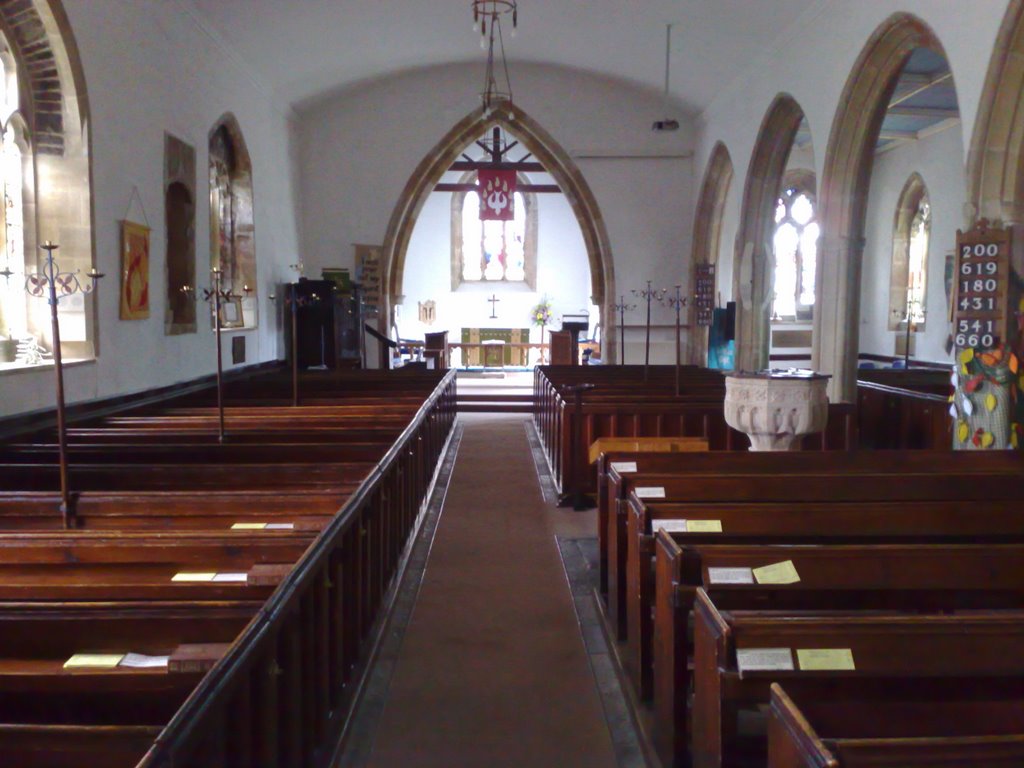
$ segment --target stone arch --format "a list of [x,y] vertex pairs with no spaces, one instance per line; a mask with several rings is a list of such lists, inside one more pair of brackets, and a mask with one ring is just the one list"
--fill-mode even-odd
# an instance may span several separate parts
[[389,222],[382,252],[382,309],[379,319],[380,331],[386,333],[391,324],[392,310],[402,292],[402,282],[408,245],[418,216],[432,189],[465,148],[495,125],[511,131],[521,143],[551,174],[564,193],[577,218],[587,250],[591,273],[592,302],[601,308],[602,335],[609,350],[603,352],[607,359],[615,359],[614,313],[609,309],[615,295],[614,270],[610,244],[603,218],[596,200],[581,172],[569,155],[534,119],[512,104],[501,104],[486,116],[479,108],[463,118],[426,156],[414,171],[401,194]]
[[[724,209],[734,174],[734,168],[730,154],[724,143],[719,140],[713,148],[703,180],[698,205],[695,216],[692,258],[694,264],[717,264],[720,251]],[[691,347],[693,356],[692,363],[699,365],[706,363],[708,341],[706,333],[700,333],[699,337]]]
[[866,211],[877,138],[900,73],[913,51],[918,48],[929,48],[949,59],[933,31],[919,17],[897,12],[873,33],[856,61],[842,93],[829,138],[819,193],[820,217],[822,225],[821,266],[817,274],[817,293],[819,300],[814,322],[813,360],[816,368],[833,376],[830,386],[831,400],[852,401],[855,395],[859,334],[861,275]]
[[776,97],[763,119],[750,163],[745,184],[740,225],[736,243],[736,265],[734,271],[734,296],[737,301],[737,369],[757,370],[768,366],[770,316],[772,293],[772,239],[775,209],[782,186],[789,156],[804,114],[798,103],[789,94],[781,94]]
[[1019,65],[1024,53],[1024,0],[1011,0],[995,44],[982,94],[968,159],[969,208],[966,224],[972,225],[975,218],[982,217],[1010,224],[1024,224],[1024,105],[1024,69]]

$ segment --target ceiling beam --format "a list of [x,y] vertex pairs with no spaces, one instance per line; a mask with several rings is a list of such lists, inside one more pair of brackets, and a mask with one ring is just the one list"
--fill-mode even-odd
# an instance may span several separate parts
[[951,72],[946,72],[941,74],[922,78],[918,76],[905,75],[901,77],[897,84],[898,95],[894,95],[889,105],[890,109],[900,105],[912,98],[953,78]]
[[903,130],[883,129],[879,135],[879,140],[885,141],[894,140],[916,140],[918,137],[918,132],[915,130]]
[[953,119],[960,117],[958,108],[899,106],[887,109],[887,116],[914,117],[920,118]]
[[478,161],[474,162],[460,161],[455,161],[448,170],[454,171],[503,170],[508,170],[520,172],[529,172],[542,173],[546,171],[542,163],[532,162],[498,163],[496,164],[489,161]]
[[[471,192],[478,191],[479,187],[473,183],[438,183],[434,188],[434,192]],[[516,190],[525,193],[561,193],[562,191],[558,185],[534,184],[518,184]]]

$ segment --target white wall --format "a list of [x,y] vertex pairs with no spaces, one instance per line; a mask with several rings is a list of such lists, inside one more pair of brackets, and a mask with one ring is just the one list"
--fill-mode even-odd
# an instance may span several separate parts
[[957,161],[962,136],[958,126],[918,141],[907,143],[876,157],[872,179],[866,223],[861,302],[860,352],[891,356],[896,354],[894,345],[897,332],[888,330],[889,292],[893,246],[893,225],[900,194],[911,174],[917,171],[924,180],[931,206],[932,221],[929,242],[925,331],[917,333],[913,358],[931,361],[951,361],[951,356],[945,349],[949,328],[944,276],[946,254],[954,254],[957,229],[961,227],[965,194],[964,169]]
[[[828,141],[843,90],[855,62],[874,31],[894,13],[907,12],[916,15],[932,27],[947,53],[957,90],[964,129],[960,145],[951,148],[950,165],[963,168],[993,47],[1008,0],[974,0],[965,3],[954,0],[822,0],[792,24],[790,34],[733,81],[697,119],[698,137],[695,160],[698,176],[702,174],[716,141],[723,141],[733,157],[736,174],[732,183],[742,191],[758,131],[768,107],[779,92],[793,96],[806,114],[815,143],[816,176],[821,180]],[[728,202],[723,235],[735,233],[740,203]],[[743,247],[724,238],[723,258],[730,258]],[[888,276],[878,289],[888,291]],[[954,223],[962,227],[962,214]]]
[[[586,249],[578,222],[566,198],[560,194],[537,194],[538,228],[536,292],[521,284],[485,283],[481,284],[463,283],[455,293],[451,289],[451,193],[430,193],[412,232],[407,257],[403,301],[400,312],[399,329],[403,338],[422,338],[424,333],[449,330],[449,341],[459,342],[463,327],[498,328],[531,328],[531,341],[540,343],[540,329],[531,327],[530,311],[545,295],[551,302],[556,321],[547,330],[558,329],[562,313],[588,312],[590,300],[590,272]],[[437,301],[437,320],[431,327],[418,322],[418,304],[428,300]],[[531,174],[530,183],[549,184],[554,182],[547,174]],[[487,301],[494,294],[500,299],[495,312],[497,319],[491,319],[491,304]],[[456,177],[460,174],[446,174],[445,181]]]
[[[653,133],[650,123],[667,116],[660,94],[580,72],[555,67],[512,63],[511,69],[516,104],[538,122],[574,159],[595,196],[605,220],[614,259],[616,295],[644,286],[647,278],[664,287],[689,282],[688,258],[693,212],[692,132],[689,119],[675,111],[683,127],[676,133]],[[391,214],[415,168],[453,126],[478,106],[483,63],[432,67],[362,84],[299,109],[303,258],[313,276],[324,266],[352,266],[352,243],[382,244]],[[670,323],[674,315],[663,307],[655,322]],[[666,361],[672,356],[666,335],[661,352]],[[627,315],[627,324],[643,321],[639,311]],[[413,288],[406,282],[403,292],[410,296]]]
[[[281,357],[275,305],[268,299],[275,283],[292,278],[286,265],[294,263],[298,254],[291,169],[288,113],[252,77],[248,69],[222,47],[220,39],[209,34],[176,0],[63,0],[80,51],[91,109],[94,234],[97,267],[108,275],[99,287],[99,356],[96,362],[72,367],[65,373],[69,401],[85,400],[161,386],[211,373],[215,367],[214,338],[201,308],[197,334],[174,337],[164,336],[166,242],[163,199],[164,131],[171,132],[197,148],[196,274],[200,288],[208,285],[209,239],[207,140],[210,129],[225,112],[234,112],[242,129],[253,163],[260,328],[247,333],[247,363]],[[124,218],[134,186],[138,188],[152,232],[150,275],[151,316],[147,321],[119,321],[119,221]],[[0,416],[50,407],[54,401],[51,370],[3,374]],[[230,355],[230,332],[224,340],[228,368]],[[137,202],[132,219],[142,218]]]

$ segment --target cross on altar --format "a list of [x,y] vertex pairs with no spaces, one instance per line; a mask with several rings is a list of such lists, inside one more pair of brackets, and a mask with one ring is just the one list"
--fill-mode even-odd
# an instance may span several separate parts
[[501,300],[496,297],[496,294],[492,294],[492,297],[488,300],[492,305],[492,313],[489,319],[497,319],[496,312],[496,304]]

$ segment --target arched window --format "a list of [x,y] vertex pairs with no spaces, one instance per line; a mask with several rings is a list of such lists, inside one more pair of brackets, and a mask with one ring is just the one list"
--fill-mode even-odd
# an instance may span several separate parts
[[927,268],[930,234],[931,213],[927,189],[921,176],[915,173],[908,179],[898,201],[894,225],[892,267],[890,289],[890,311],[889,330],[905,330],[908,319],[912,330],[924,331],[926,310]]
[[786,184],[777,202],[773,243],[775,262],[773,319],[786,320],[810,319],[815,301],[815,285],[817,262],[817,246],[820,230],[817,220],[816,202],[812,183]]
[[[481,221],[479,217],[479,196],[475,191],[453,192],[452,206],[452,290],[464,283],[479,283],[502,282],[525,283],[533,289],[536,284],[537,224],[537,206],[535,194],[516,191],[514,206],[514,221]],[[474,171],[463,176],[462,183],[472,183],[477,178]],[[519,175],[519,184],[530,183],[526,176]]]
[[[60,246],[54,258],[62,273],[84,273],[94,266],[89,147],[89,104],[81,66],[66,17],[59,5],[39,0],[27,0],[16,5],[0,3],[0,206],[0,369],[37,364],[52,347],[51,313],[46,299],[26,296],[26,276],[37,272],[40,261],[38,242],[51,241]],[[59,303],[60,336],[65,360],[90,359],[96,356],[95,297],[75,293]]]
[[243,327],[254,328],[257,322],[255,289],[257,276],[254,237],[252,167],[250,158],[237,121],[229,114],[218,125],[211,134],[209,147],[211,246],[211,267],[221,267],[223,288],[240,297]]

